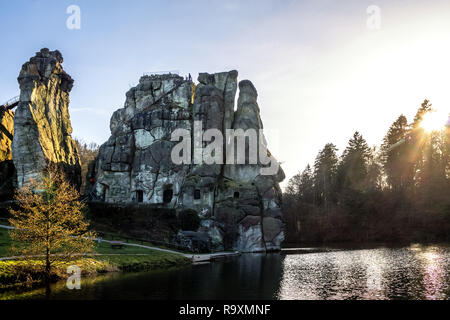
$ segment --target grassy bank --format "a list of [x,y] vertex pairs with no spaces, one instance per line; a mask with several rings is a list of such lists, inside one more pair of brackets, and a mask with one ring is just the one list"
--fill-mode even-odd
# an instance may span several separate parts
[[[54,269],[52,276],[52,280],[56,281],[68,277],[67,268],[70,265],[77,265],[82,270],[82,274],[87,275],[92,275],[116,271],[128,272],[145,271],[185,266],[191,263],[190,259],[179,255],[138,247],[129,247],[125,246],[121,249],[112,249],[108,243],[103,242],[99,245],[95,244],[96,255],[81,257],[73,261],[58,264]],[[23,261],[25,260],[9,260],[5,261],[0,261],[0,288],[15,286],[27,285],[42,282],[43,278],[42,270],[43,262],[39,260]],[[7,229],[0,229],[0,257],[12,256],[14,254],[9,250],[12,243]]]
[[14,242],[10,239],[8,230],[0,228],[0,257],[3,257],[12,255],[10,249],[11,246],[14,245]]

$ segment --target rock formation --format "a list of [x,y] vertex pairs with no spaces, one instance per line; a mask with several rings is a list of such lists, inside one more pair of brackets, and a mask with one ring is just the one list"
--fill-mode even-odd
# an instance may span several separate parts
[[[278,249],[284,237],[281,208],[281,200],[282,194],[278,183],[282,181],[285,177],[281,168],[272,174],[262,175],[261,170],[262,164],[249,164],[248,152],[246,155],[246,164],[242,165],[236,164],[225,164],[223,174],[224,182],[216,200],[216,216],[219,221],[226,221],[226,227],[233,233],[237,231],[238,235],[234,248],[243,251],[257,251]],[[237,109],[234,116],[233,130],[240,129],[244,130],[253,129],[258,131],[263,129],[257,102],[257,92],[251,81],[244,80],[239,83],[239,95]],[[261,143],[266,144],[264,136],[260,136]]]
[[68,109],[69,101],[69,94],[73,85],[73,80],[62,68],[63,57],[59,51],[51,51],[43,49],[23,65],[18,78],[20,89],[20,100],[14,116],[14,136],[12,144],[12,157],[17,173],[17,186],[20,188],[28,183],[31,179],[38,180],[47,163],[54,163],[61,167],[66,173],[68,177],[75,185],[79,186],[81,182],[79,157],[71,136],[72,131]]
[[[235,109],[235,98],[238,87],[237,70],[213,74],[200,73],[197,84],[173,74],[143,76],[138,85],[127,92],[124,107],[113,113],[110,123],[111,137],[101,146],[96,162],[90,165],[90,195],[96,201],[122,205],[134,204],[145,211],[146,207],[139,204],[147,204],[172,213],[182,228],[173,238],[174,242],[203,250],[225,250],[256,251],[277,250],[284,239],[284,228],[281,211],[281,192],[278,184],[284,179],[284,173],[266,147],[255,87],[249,80],[240,81],[238,102]],[[47,164],[53,163],[61,167],[76,186],[80,186],[81,180],[79,155],[71,136],[72,131],[68,107],[73,80],[62,68],[63,58],[59,51],[43,49],[23,65],[19,75],[20,97],[15,113],[4,108],[0,109],[0,201],[11,195],[14,187],[22,188],[31,180],[39,180]],[[228,131],[256,132],[253,141],[251,135],[238,138],[227,136]],[[184,162],[173,161],[174,148],[186,142],[188,146],[179,152]],[[251,152],[256,144],[259,160],[252,161]],[[181,142],[173,138],[178,128],[183,130]],[[269,174],[264,170],[276,163],[275,170]],[[239,154],[243,155],[243,162],[238,162]],[[211,157],[224,160],[210,162]],[[210,148],[220,142],[218,147]]]
[[[237,89],[237,71],[212,74],[200,73],[197,85],[174,74],[143,76],[138,85],[127,92],[124,108],[117,110],[112,116],[110,125],[111,137],[102,145],[95,165],[93,193],[98,200],[110,203],[124,204],[130,202],[151,204],[161,207],[195,210],[200,218],[200,225],[196,231],[180,231],[175,240],[180,243],[208,242],[212,250],[234,249],[247,252],[279,249],[284,237],[281,209],[281,193],[278,183],[284,179],[284,173],[280,168],[270,175],[261,175],[261,169],[267,165],[261,163],[229,164],[216,163],[212,164],[190,162],[176,165],[171,158],[172,149],[179,142],[171,141],[171,134],[178,128],[189,131],[192,142],[196,140],[194,127],[200,123],[203,130],[218,129],[225,135],[227,129],[262,129],[256,90],[251,82],[246,80],[240,82],[238,104],[235,112],[235,97]],[[225,141],[223,148],[225,159],[229,142]],[[195,142],[189,159],[195,158]],[[207,147],[210,142],[201,142],[201,147]],[[261,141],[265,145],[264,137],[260,136]]]
[[0,161],[12,160],[12,154],[11,145],[12,141],[7,133],[13,135],[14,131],[14,112],[9,110],[0,110]]

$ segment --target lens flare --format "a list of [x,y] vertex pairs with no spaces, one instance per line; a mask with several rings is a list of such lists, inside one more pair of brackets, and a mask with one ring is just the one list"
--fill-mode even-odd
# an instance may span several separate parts
[[448,120],[448,115],[444,112],[436,110],[437,111],[431,111],[425,114],[420,125],[423,129],[429,132],[442,129],[446,124]]

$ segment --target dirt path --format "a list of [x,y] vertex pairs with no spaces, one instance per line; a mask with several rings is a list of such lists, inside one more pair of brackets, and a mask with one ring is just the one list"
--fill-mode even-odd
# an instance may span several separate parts
[[[164,249],[152,246],[141,245],[139,244],[125,243],[121,243],[125,246],[137,247],[152,250],[169,253],[180,255],[190,259],[194,262],[204,262],[229,256],[237,256],[241,254],[237,252],[219,252],[208,254],[189,254],[183,253],[168,249]],[[0,261],[17,259],[21,257],[18,256],[14,257],[8,257],[0,258]],[[4,225],[0,225],[0,228],[8,229],[10,230],[15,228],[13,227]],[[111,243],[112,242],[118,242],[116,241],[112,241],[101,239],[101,242]],[[146,255],[144,254],[128,254],[131,255]],[[109,255],[107,254],[93,254],[96,255]],[[94,241],[98,241],[99,239],[95,237]],[[116,255],[121,255],[120,253]]]

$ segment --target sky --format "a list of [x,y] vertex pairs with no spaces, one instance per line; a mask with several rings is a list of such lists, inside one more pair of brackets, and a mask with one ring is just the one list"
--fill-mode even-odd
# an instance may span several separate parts
[[[450,1],[432,1],[402,0],[393,1],[363,0],[348,1],[240,0],[198,0],[124,1],[88,0],[82,1],[0,0],[0,37],[2,44],[0,55],[0,102],[19,94],[17,79],[21,66],[41,48],[58,49],[64,56],[63,68],[76,80],[70,96],[70,111],[74,137],[90,142],[101,144],[109,138],[109,121],[113,112],[124,105],[126,91],[138,82],[143,73],[171,70],[196,78],[199,72],[239,71],[239,80],[250,79],[258,90],[258,102],[270,150],[281,163],[287,177],[282,185],[309,163],[313,164],[317,152],[328,142],[336,144],[341,153],[355,131],[359,131],[371,146],[379,144],[393,121],[402,113],[410,120],[424,99],[430,99],[437,110],[450,112]],[[67,29],[67,21],[71,15],[66,8],[76,4],[81,11],[80,29]]]

